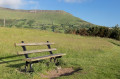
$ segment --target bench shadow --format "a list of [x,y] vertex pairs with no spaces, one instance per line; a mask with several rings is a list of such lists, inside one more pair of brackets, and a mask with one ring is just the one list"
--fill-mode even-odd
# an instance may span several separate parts
[[[18,69],[22,67],[24,64],[25,66],[25,61],[24,63],[13,64],[9,62],[16,62],[17,63],[17,61],[21,61],[23,59],[14,59],[15,58],[13,57],[18,57],[18,55],[12,55],[14,56],[1,57],[0,58],[0,64],[7,64],[6,67],[17,68]],[[14,60],[2,60],[4,59],[8,59],[9,58],[10,58]]]
[[83,69],[79,67],[79,68],[74,69],[74,71],[68,73],[64,73],[58,76],[59,77],[53,77],[49,79],[54,79],[64,76],[68,76],[72,75],[76,73],[82,73],[80,71],[84,70]]
[[9,62],[14,62],[22,60],[23,59],[16,59],[18,60],[14,60],[6,61],[0,60],[1,61],[3,62],[0,62],[0,64],[11,63]]
[[[6,67],[16,68],[19,72],[26,72],[24,73],[28,72],[31,73],[35,71],[33,70],[35,69],[26,71],[25,68],[25,62],[22,63],[12,64],[7,65]],[[44,61],[36,61],[34,62],[33,63],[33,64],[42,62]]]
[[0,64],[3,64],[11,62],[21,61],[23,59],[19,59],[7,61],[8,60],[4,61],[3,59],[11,58],[18,57],[18,55],[16,55],[12,56],[2,57],[0,57]]
[[16,64],[10,64],[5,67],[15,68],[17,71],[22,72],[26,72],[25,69],[26,68],[22,68],[20,67],[25,66],[25,63],[20,63]]
[[18,55],[13,55],[13,56],[1,57],[0,56],[0,60],[3,59],[11,58],[16,57],[18,57]]
[[10,67],[15,68],[20,68],[22,66],[26,64],[24,63],[20,63],[18,64],[11,64],[6,67]]
[[59,76],[65,76],[74,75],[72,74],[79,72],[77,71],[82,71],[84,69],[80,68],[78,68],[73,71],[69,73],[62,74]]

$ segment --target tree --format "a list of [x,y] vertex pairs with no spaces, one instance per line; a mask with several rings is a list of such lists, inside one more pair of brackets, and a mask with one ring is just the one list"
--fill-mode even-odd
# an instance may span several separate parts
[[120,28],[118,24],[114,27],[113,26],[112,34],[111,32],[110,38],[113,38],[117,40],[120,40]]

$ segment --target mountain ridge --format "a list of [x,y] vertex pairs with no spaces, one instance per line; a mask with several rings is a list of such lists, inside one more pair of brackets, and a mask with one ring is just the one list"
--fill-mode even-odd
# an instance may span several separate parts
[[[68,13],[69,15],[70,13],[67,12],[63,10],[39,10],[39,9],[24,10],[24,9],[11,9],[11,8],[4,8],[4,7],[0,7],[0,9],[12,10],[11,11],[30,12],[30,13],[35,13],[35,12],[59,12],[59,13]],[[72,15],[72,14],[71,15]]]

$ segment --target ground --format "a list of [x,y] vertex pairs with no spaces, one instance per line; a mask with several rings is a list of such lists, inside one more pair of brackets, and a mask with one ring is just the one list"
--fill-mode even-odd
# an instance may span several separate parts
[[[56,69],[56,66],[52,62],[48,67],[46,64],[49,60],[42,61],[33,65],[35,72],[31,74],[29,73],[20,72],[20,69],[24,69],[24,63],[26,63],[20,59],[24,59],[24,56],[17,56],[17,51],[22,51],[21,47],[16,47],[15,48],[14,43],[20,43],[21,41],[30,42],[47,42],[45,41],[55,42],[55,45],[52,45],[53,48],[57,48],[57,51],[53,52],[56,53],[66,53],[66,56],[63,56],[60,61],[61,61],[61,65],[60,65],[63,71],[65,71],[64,68],[80,68],[81,70],[68,76],[63,76],[56,78],[59,79],[119,79],[120,77],[120,41],[117,41],[112,39],[95,37],[86,37],[77,35],[65,34],[56,33],[38,30],[36,29],[8,28],[0,28],[0,75],[0,79],[42,79],[42,78],[41,74],[45,75],[49,75],[45,72],[50,72],[55,69]],[[41,48],[42,47],[27,47],[29,50]],[[41,53],[37,55],[43,55],[45,54]],[[35,55],[29,55],[32,56],[37,56]],[[47,54],[49,53],[44,53]]]

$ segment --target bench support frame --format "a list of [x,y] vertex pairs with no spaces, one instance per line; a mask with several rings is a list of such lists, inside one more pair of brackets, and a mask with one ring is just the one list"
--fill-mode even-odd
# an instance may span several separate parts
[[[28,72],[33,72],[32,69],[33,71],[32,64],[31,62],[27,62],[26,60],[25,67],[25,72],[27,72],[28,65],[30,65],[30,71]],[[23,51],[27,51],[26,47],[24,46],[22,46],[23,50]],[[25,58],[29,58],[28,54],[24,54],[25,56]],[[24,41],[21,42],[24,43]]]
[[[25,66],[25,72],[27,72],[27,69],[29,65],[30,69],[28,72],[34,72],[33,68],[32,67],[33,62],[34,63],[38,63],[40,61],[34,61],[30,62],[26,61]],[[58,56],[60,57],[56,57],[50,58],[50,62],[52,62],[53,59],[55,64],[57,67],[59,65],[58,58],[61,58],[63,56]],[[27,50],[25,46],[21,46],[23,49],[23,51],[27,51]],[[29,58],[28,54],[24,54],[25,58]],[[48,49],[51,49],[51,46],[49,45],[47,45]],[[53,52],[51,51],[48,52],[51,54],[53,54]],[[24,41],[21,41],[21,43],[24,43]],[[49,43],[49,41],[46,42]]]

